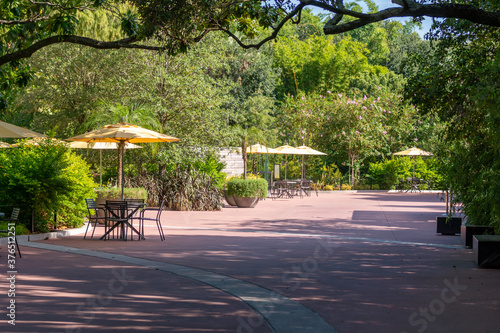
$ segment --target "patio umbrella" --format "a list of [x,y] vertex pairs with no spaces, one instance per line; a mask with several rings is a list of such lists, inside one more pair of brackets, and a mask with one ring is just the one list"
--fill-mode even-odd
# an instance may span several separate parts
[[[270,148],[260,144],[256,144],[246,148],[246,149],[247,154],[257,154],[258,164],[259,164],[258,168],[260,171],[260,154],[280,154],[280,152],[272,148]],[[266,156],[266,160],[264,163],[266,166],[267,161],[267,157]],[[264,166],[264,169],[268,167]]]
[[159,142],[166,142],[179,141],[180,139],[130,124],[123,122],[104,126],[103,128],[86,133],[81,135],[66,139],[67,141],[98,142],[114,142],[119,144],[118,153],[118,186],[121,186],[122,190],[122,200],[123,198],[123,158],[125,143],[136,143]]
[[[114,149],[118,149],[118,143],[114,142],[97,142],[91,143],[76,141],[74,141],[69,144],[69,148],[76,148],[78,149],[82,148],[95,149],[99,150],[100,156],[100,187],[102,187],[102,150]],[[125,143],[125,149],[135,149],[142,148],[141,146],[130,143]]]
[[432,156],[433,154],[429,152],[427,152],[421,149],[414,147],[412,148],[406,149],[406,150],[395,153],[392,155],[407,156],[413,156],[413,177],[415,177],[415,156]]
[[17,126],[12,124],[1,121],[0,122],[0,137],[7,138],[19,138],[42,137],[47,137],[46,135],[35,132],[22,127]]
[[300,151],[302,155],[302,178],[305,178],[305,174],[304,169],[305,169],[304,164],[305,166],[304,156],[307,155],[327,155],[327,154],[311,148],[307,146],[301,146],[295,148]]
[[288,145],[284,145],[277,148],[275,148],[280,154],[284,154],[285,156],[286,161],[285,162],[285,181],[287,178],[287,156],[290,155],[300,155],[301,153],[299,150],[293,147]]

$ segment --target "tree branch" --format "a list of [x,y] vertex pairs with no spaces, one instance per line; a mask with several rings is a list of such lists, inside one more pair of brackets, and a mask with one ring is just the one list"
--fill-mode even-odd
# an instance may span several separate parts
[[413,1],[403,0],[393,0],[393,3],[404,5],[403,7],[386,9],[372,14],[365,14],[365,17],[349,22],[337,25],[329,22],[324,26],[324,33],[328,35],[341,33],[359,28],[368,24],[385,20],[389,18],[404,17],[415,17],[426,16],[436,18],[454,18],[467,20],[474,23],[497,27],[500,27],[500,11],[492,12],[483,10],[471,5],[455,4],[431,4],[425,5],[419,4]]
[[287,21],[292,20],[295,15],[301,12],[301,10],[307,5],[302,2],[294,8],[294,10],[287,14],[284,19],[280,21],[280,22],[277,26],[273,28],[273,33],[269,36],[256,44],[245,44],[236,36],[230,31],[224,27],[219,25],[219,30],[223,31],[236,41],[242,48],[247,49],[254,48],[258,49],[264,44],[271,40],[275,39],[283,26]]
[[98,49],[118,49],[122,48],[151,50],[156,51],[161,51],[165,48],[144,45],[132,44],[138,41],[135,36],[116,41],[106,42],[84,37],[72,35],[64,35],[62,36],[55,36],[44,39],[37,42],[24,49],[11,53],[0,56],[0,66],[1,66],[9,62],[31,57],[33,53],[47,46],[60,43],[71,43],[90,47]]

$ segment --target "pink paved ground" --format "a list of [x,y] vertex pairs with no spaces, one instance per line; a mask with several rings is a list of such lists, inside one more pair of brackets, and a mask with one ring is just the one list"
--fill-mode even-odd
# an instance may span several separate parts
[[[340,333],[435,332],[500,333],[500,271],[476,268],[471,250],[460,248],[460,236],[443,236],[436,234],[435,218],[444,212],[445,207],[438,194],[397,194],[378,192],[331,192],[312,197],[261,201],[255,209],[225,208],[219,212],[165,212],[162,221],[167,237],[165,243],[160,241],[154,226],[148,226],[146,232],[147,240],[139,242],[103,241],[76,236],[42,241],[46,243],[120,254],[207,270],[232,277],[267,288],[301,303],[319,314]],[[36,249],[23,246],[23,259],[18,259],[18,278],[16,285],[17,323],[15,327],[8,325],[6,315],[0,317],[0,332],[80,332],[103,331],[202,332],[268,332],[272,331],[251,308],[237,298],[196,281],[164,272],[76,254]],[[5,309],[7,298],[6,284],[2,281],[0,293],[0,308]],[[6,246],[0,246],[2,269],[0,278],[5,281]],[[125,277],[123,284],[113,284],[118,276]],[[412,243],[437,244],[426,246]]]

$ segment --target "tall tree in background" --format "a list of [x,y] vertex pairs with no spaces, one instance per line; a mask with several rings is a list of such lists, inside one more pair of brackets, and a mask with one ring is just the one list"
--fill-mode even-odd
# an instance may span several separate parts
[[500,231],[500,205],[498,198],[500,191],[500,112],[499,84],[500,78],[500,29],[476,26],[458,21],[448,20],[441,23],[433,36],[433,52],[426,57],[420,57],[421,69],[409,80],[407,95],[427,113],[435,112],[448,122],[441,150],[436,153],[444,162],[448,185],[455,194],[470,222],[494,225]]

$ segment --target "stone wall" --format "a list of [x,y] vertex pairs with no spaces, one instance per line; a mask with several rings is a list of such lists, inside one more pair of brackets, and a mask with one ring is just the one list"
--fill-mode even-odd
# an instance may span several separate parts
[[222,172],[226,172],[228,176],[240,176],[244,170],[244,166],[243,162],[242,155],[234,150],[225,149],[220,151],[221,161],[226,164],[226,165]]

